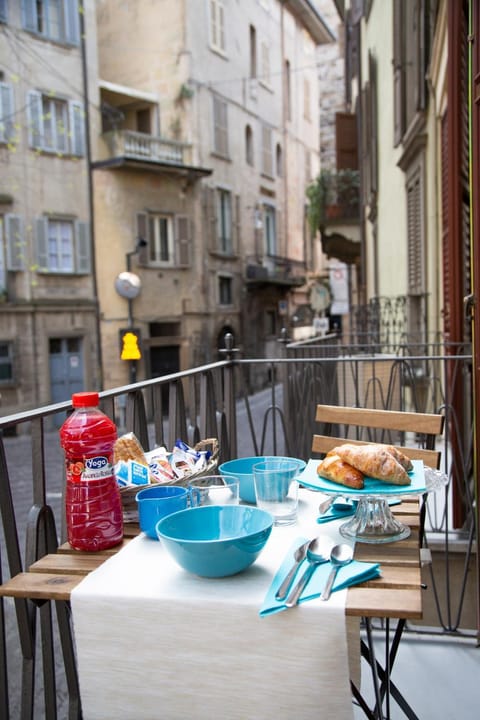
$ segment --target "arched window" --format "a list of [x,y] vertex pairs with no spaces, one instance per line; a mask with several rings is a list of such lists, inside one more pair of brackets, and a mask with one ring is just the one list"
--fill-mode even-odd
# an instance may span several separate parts
[[253,138],[253,133],[250,125],[247,125],[245,131],[245,143],[246,161],[250,166],[254,166],[254,161]]
[[281,145],[277,142],[276,149],[276,173],[278,177],[282,177],[283,173],[283,155]]

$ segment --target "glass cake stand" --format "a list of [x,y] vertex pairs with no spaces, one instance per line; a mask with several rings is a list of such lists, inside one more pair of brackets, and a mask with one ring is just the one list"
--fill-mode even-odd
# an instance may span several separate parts
[[414,471],[410,474],[412,478],[411,486],[402,486],[387,484],[370,479],[366,479],[365,488],[361,490],[343,487],[324,479],[315,473],[316,478],[309,472],[309,465],[299,479],[302,485],[318,490],[327,495],[340,495],[357,502],[356,510],[353,517],[340,526],[339,531],[342,536],[350,540],[366,543],[385,543],[397,541],[409,537],[411,531],[409,527],[401,522],[393,515],[389,506],[389,501],[400,499],[410,495],[421,495],[439,490],[449,481],[447,475],[440,471],[425,467],[421,461],[414,461]]

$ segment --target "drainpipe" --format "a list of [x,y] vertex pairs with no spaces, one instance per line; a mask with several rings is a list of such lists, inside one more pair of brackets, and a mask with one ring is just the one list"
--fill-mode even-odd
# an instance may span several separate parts
[[80,0],[78,6],[81,49],[83,93],[85,118],[85,142],[87,169],[88,208],[90,221],[90,251],[93,287],[93,297],[95,305],[95,314],[96,336],[97,354],[96,385],[101,391],[103,388],[103,367],[100,322],[100,312],[98,296],[98,287],[95,250],[94,207],[90,129],[90,118],[86,48],[85,36],[86,32],[85,21],[85,0]]

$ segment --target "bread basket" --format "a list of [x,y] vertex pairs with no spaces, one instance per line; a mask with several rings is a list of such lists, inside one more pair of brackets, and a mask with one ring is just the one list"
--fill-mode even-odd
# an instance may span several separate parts
[[210,438],[198,442],[193,449],[198,452],[205,451],[210,451],[211,454],[206,464],[202,469],[179,478],[158,482],[152,478],[150,485],[131,485],[119,488],[122,502],[123,514],[123,518],[125,522],[134,522],[138,521],[138,510],[136,500],[136,494],[141,490],[147,487],[158,484],[167,485],[176,485],[186,487],[191,480],[213,474],[217,469],[219,453],[219,441],[215,438]]

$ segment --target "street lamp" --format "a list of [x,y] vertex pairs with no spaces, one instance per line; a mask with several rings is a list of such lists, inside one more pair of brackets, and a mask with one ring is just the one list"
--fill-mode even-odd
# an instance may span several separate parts
[[[126,253],[125,257],[126,263],[126,271],[131,274],[131,260],[132,256],[138,254],[141,248],[147,247],[147,241],[140,237],[139,237],[136,244],[135,249]],[[140,289],[140,285],[138,285],[138,291],[135,295],[131,294],[127,295],[128,311],[128,327],[131,328],[133,327],[133,299],[137,296]]]
[[115,281],[115,288],[119,295],[127,300],[128,314],[128,327],[120,331],[121,359],[129,361],[129,379],[131,384],[136,382],[137,364],[137,360],[141,358],[139,343],[139,332],[134,330],[133,323],[133,300],[139,295],[141,288],[140,278],[135,274],[131,272],[131,257],[139,252],[141,248],[146,247],[147,243],[143,238],[137,238],[137,242],[134,250],[127,252],[125,256],[126,267],[126,271],[119,274]]

